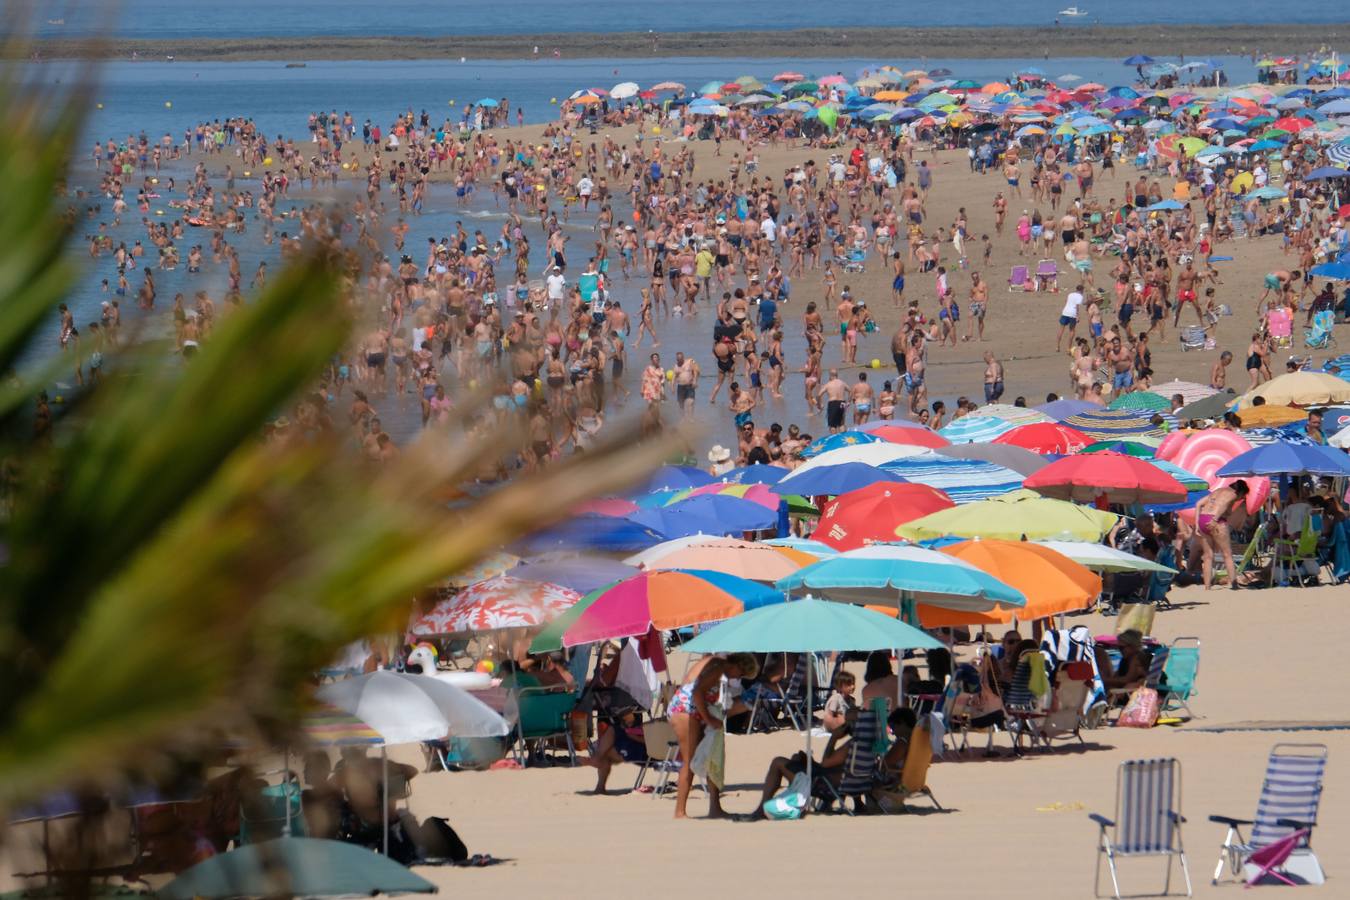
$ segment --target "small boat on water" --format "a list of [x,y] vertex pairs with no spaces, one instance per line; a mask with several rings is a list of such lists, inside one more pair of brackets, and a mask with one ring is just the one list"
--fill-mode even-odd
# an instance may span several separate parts
[[1064,17],[1084,17],[1089,14],[1087,10],[1081,10],[1076,6],[1072,6],[1058,11],[1058,15]]
[[284,67],[289,69],[298,68],[305,68],[307,65],[307,63],[301,62],[292,62],[290,63],[286,63]]

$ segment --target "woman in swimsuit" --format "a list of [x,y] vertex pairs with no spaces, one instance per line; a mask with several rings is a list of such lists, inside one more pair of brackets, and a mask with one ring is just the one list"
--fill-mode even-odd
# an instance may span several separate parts
[[1212,588],[1214,556],[1216,552],[1222,555],[1228,576],[1227,580],[1230,587],[1236,589],[1238,583],[1231,542],[1231,536],[1227,519],[1239,502],[1245,501],[1249,491],[1247,483],[1239,478],[1229,486],[1218,489],[1200,501],[1196,508],[1197,535],[1201,541],[1203,582],[1207,591]]
[[[693,777],[690,762],[707,728],[723,729],[723,720],[711,714],[707,706],[718,699],[722,677],[752,680],[758,673],[759,665],[751,654],[734,654],[726,658],[706,657],[691,668],[685,681],[672,698],[667,708],[667,715],[679,742],[681,758],[684,762],[678,774],[674,817],[687,818],[686,808]],[[720,791],[709,783],[709,818],[725,817],[725,812],[720,805]]]

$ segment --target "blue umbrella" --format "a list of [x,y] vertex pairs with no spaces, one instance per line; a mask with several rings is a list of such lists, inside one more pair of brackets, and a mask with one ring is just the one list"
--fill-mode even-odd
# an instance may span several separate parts
[[766,507],[758,503],[733,496],[717,494],[707,494],[691,497],[664,508],[666,511],[711,519],[723,527],[718,533],[726,534],[747,531],[755,531],[777,527],[779,519],[778,511]]
[[800,455],[804,458],[808,459],[829,451],[844,447],[884,441],[881,437],[866,432],[849,430],[827,435],[817,439],[803,449]]
[[789,536],[787,537],[766,539],[759,542],[765,544],[799,550],[820,557],[838,556],[839,550],[821,542],[810,539]]
[[760,464],[753,464],[734,469],[715,479],[726,483],[747,484],[764,484],[771,485],[776,483],[789,474],[791,470],[779,466]]
[[707,514],[688,510],[679,510],[677,506],[665,506],[658,508],[646,508],[630,514],[626,518],[636,524],[657,531],[671,539],[697,535],[724,536],[744,530],[732,527]]
[[1100,408],[1100,406],[1086,401],[1067,398],[1057,400],[1033,407],[1038,411],[1043,413],[1060,422],[1080,413]]
[[711,474],[695,467],[666,465],[660,468],[650,477],[646,485],[636,493],[650,493],[655,491],[678,490],[702,486],[716,481]]
[[1234,458],[1220,468],[1217,473],[1221,477],[1288,475],[1318,475],[1338,477],[1350,476],[1350,459],[1343,452],[1313,444],[1297,444],[1286,442],[1276,442],[1256,447]]
[[486,98],[482,98],[477,101],[475,105],[482,107],[497,107],[499,104],[499,100],[488,97]]
[[1145,211],[1170,211],[1183,209],[1184,205],[1175,200],[1167,199],[1151,205],[1145,208]]
[[638,574],[639,570],[635,567],[601,557],[547,559],[522,563],[506,573],[515,578],[530,581],[556,584],[584,595],[606,585]]
[[1334,280],[1350,280],[1350,259],[1322,264],[1309,269],[1309,274],[1318,277],[1322,277]]
[[584,514],[535,534],[526,540],[526,545],[531,552],[539,553],[565,549],[593,549],[611,551],[638,550],[666,540],[669,536],[627,518],[589,514]]
[[1136,54],[1126,58],[1123,62],[1124,65],[1133,66],[1150,65],[1156,61],[1150,56],[1142,54]]
[[819,467],[806,471],[782,484],[773,485],[770,489],[777,493],[792,494],[809,497],[820,496],[835,496],[855,490],[879,481],[904,482],[904,478],[874,466],[859,462],[849,462],[836,465]]
[[1026,603],[1022,593],[972,565],[945,554],[910,544],[874,544],[824,559],[778,581],[775,585],[778,589],[795,593],[817,593],[829,599],[853,603],[898,605],[904,600],[961,610],[987,612],[996,606],[1021,607]]

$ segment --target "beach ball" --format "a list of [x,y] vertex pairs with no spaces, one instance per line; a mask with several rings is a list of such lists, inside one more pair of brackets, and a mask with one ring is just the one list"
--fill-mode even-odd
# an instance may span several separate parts
[[870,363],[870,367],[875,370],[881,368],[881,363],[879,359],[873,358]]
[[661,127],[658,125],[652,127],[651,132],[652,134],[657,135],[661,134]]
[[164,104],[166,108],[172,108],[172,102],[170,101],[165,101],[165,104]]
[[263,164],[269,166],[273,164],[273,158],[269,156],[264,158]]
[[668,369],[665,374],[668,381],[673,381],[674,377],[675,377],[675,373],[672,369]]
[[494,663],[490,660],[481,660],[476,665],[474,670],[480,673],[491,675],[495,669]]
[[556,97],[552,97],[549,102],[551,103],[549,104],[555,104],[557,103],[557,99]]

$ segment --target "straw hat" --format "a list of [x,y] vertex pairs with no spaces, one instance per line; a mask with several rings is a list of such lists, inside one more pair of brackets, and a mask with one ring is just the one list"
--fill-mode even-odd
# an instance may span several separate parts
[[718,444],[713,446],[707,456],[709,462],[715,464],[727,462],[731,459],[732,454],[730,450]]

